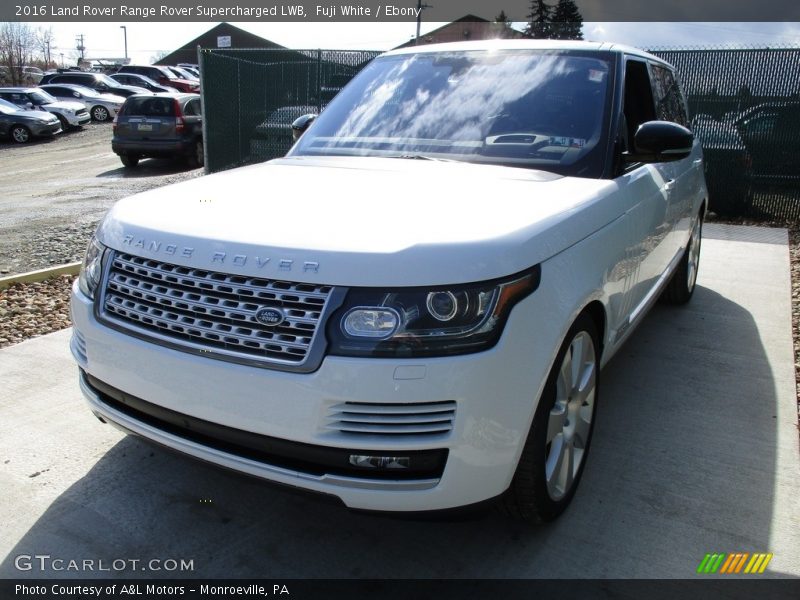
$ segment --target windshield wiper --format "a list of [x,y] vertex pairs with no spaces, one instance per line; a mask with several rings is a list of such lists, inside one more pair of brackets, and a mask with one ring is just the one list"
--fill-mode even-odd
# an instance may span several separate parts
[[381,156],[387,158],[395,158],[411,160],[425,160],[429,161],[450,162],[460,162],[453,159],[448,159],[421,154],[415,153],[405,153],[407,154],[387,155]]

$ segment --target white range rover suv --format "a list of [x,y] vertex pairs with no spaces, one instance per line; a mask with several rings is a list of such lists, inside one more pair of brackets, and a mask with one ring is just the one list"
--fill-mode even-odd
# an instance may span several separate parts
[[598,373],[660,296],[680,304],[691,298],[697,273],[702,221],[707,201],[700,147],[687,128],[686,105],[669,64],[636,49],[598,43],[494,41],[419,47],[390,52],[374,60],[341,91],[284,158],[149,191],[116,203],[97,229],[71,297],[74,328],[71,348],[80,369],[80,386],[96,416],[127,431],[205,461],[279,483],[336,496],[348,507],[380,511],[437,511],[498,500],[511,514],[534,521],[555,519],[571,501],[585,465],[598,403]]

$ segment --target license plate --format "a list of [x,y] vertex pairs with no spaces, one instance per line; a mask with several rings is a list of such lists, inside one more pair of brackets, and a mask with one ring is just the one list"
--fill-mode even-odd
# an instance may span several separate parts
[[152,131],[153,127],[151,124],[138,124],[137,129],[139,131]]

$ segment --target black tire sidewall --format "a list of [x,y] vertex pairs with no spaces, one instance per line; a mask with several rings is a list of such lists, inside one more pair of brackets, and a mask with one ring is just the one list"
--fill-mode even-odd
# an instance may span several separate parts
[[[27,127],[20,125],[11,128],[10,134],[13,142],[18,144],[27,143],[31,141],[32,135],[30,131]],[[28,137],[23,141],[18,141],[14,135],[15,130],[22,130],[26,132]]]

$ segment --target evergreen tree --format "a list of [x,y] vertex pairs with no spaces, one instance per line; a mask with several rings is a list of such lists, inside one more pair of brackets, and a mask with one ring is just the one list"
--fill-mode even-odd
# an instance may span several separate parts
[[530,8],[531,12],[527,17],[529,19],[524,31],[524,35],[536,39],[546,39],[551,37],[552,6],[548,4],[543,0],[531,0]]
[[556,39],[571,40],[583,40],[582,28],[583,20],[582,16],[574,0],[558,0],[557,4],[554,8],[550,34],[549,37]]
[[512,22],[502,9],[501,12],[495,17],[493,25],[496,33],[496,37],[501,38],[508,38],[513,37]]

